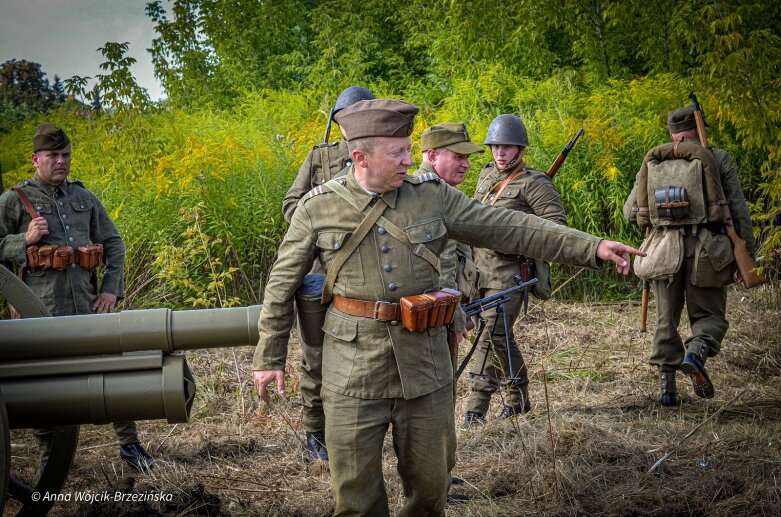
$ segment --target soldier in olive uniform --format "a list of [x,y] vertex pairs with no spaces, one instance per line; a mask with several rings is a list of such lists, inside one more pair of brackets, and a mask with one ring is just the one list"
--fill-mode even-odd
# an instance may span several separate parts
[[[522,159],[528,143],[526,128],[519,118],[510,114],[499,115],[490,125],[484,143],[490,146],[494,160],[481,171],[474,198],[485,205],[505,208],[538,216],[566,226],[566,214],[559,194],[550,177],[527,166]],[[509,328],[504,328],[504,318],[496,310],[486,314],[486,329],[496,329],[482,334],[473,365],[471,388],[464,421],[465,426],[484,422],[492,395],[501,385],[505,403],[499,418],[508,418],[531,410],[528,394],[528,377],[527,368],[511,327],[519,315],[523,304],[523,292],[516,291],[504,306]],[[504,253],[495,249],[475,248],[475,261],[480,271],[480,297],[489,296],[514,285],[514,277],[521,275],[521,266],[530,261],[538,279],[533,292],[541,298],[548,298],[551,292],[549,265],[543,261],[522,255]],[[509,352],[505,340],[505,333],[509,342]]]
[[[732,273],[734,265],[731,245],[721,223],[708,223],[703,225],[688,225],[683,228],[683,264],[670,280],[654,280],[653,285],[656,307],[656,326],[650,363],[659,367],[661,392],[658,402],[663,406],[679,406],[675,376],[679,369],[691,378],[695,394],[706,399],[714,396],[714,388],[704,366],[707,359],[718,354],[729,324],[726,318],[727,285],[734,281]],[[729,154],[718,148],[709,148],[718,166],[722,188],[729,205],[736,231],[745,242],[753,258],[755,250],[750,215],[735,166]],[[672,140],[699,143],[693,108],[689,106],[668,112],[668,128]],[[624,216],[628,221],[637,209],[637,180],[624,206]],[[692,334],[684,341],[677,330],[685,303]],[[727,265],[717,271],[709,264],[721,263]]]
[[[303,415],[303,424],[306,432],[307,458],[311,461],[328,461],[328,454],[325,439],[325,418],[320,397],[322,368],[322,343],[318,340],[309,340],[315,342],[305,342],[302,331],[300,341],[302,353],[302,361],[299,368],[300,376],[300,388],[304,410]],[[295,180],[283,199],[283,214],[286,221],[290,222],[301,198],[312,189],[334,178],[345,174],[352,162],[349,153],[344,129],[340,127],[343,139],[330,143],[326,141],[314,147],[309,153],[299,170]],[[359,86],[350,86],[339,95],[334,106],[331,116],[361,100],[368,100],[376,98],[370,90]],[[317,260],[309,274],[316,275],[323,272],[321,263]],[[299,326],[306,324],[299,315]],[[317,284],[316,278],[312,277],[312,283]]]
[[[416,176],[436,175],[452,187],[456,187],[464,181],[470,166],[470,155],[484,152],[484,149],[471,141],[464,123],[442,123],[427,128],[421,135],[421,148],[423,160],[418,170],[412,173]],[[473,300],[477,293],[477,268],[474,262],[471,246],[449,239],[444,252],[440,256],[441,286],[456,289],[462,293],[461,303],[465,304]],[[454,329],[460,339],[467,335],[465,316],[459,309],[454,322]]]
[[444,326],[411,333],[400,325],[400,298],[440,288],[439,257],[450,238],[479,246],[501,244],[501,250],[599,269],[603,260],[615,261],[620,272],[628,274],[630,254],[642,253],[619,242],[607,241],[521,212],[487,208],[435,178],[408,176],[410,139],[417,107],[401,101],[382,99],[359,102],[337,114],[337,121],[347,132],[353,164],[348,174],[315,189],[298,205],[271,272],[258,325],[260,337],[253,361],[253,379],[263,401],[270,401],[267,385],[274,381],[280,394],[284,394],[284,372],[290,331],[294,321],[293,296],[315,258],[319,258],[330,271],[323,298],[330,302],[324,327],[322,394],[336,515],[388,515],[388,504],[382,473],[383,441],[390,425],[406,502],[399,515],[444,515],[455,429],[452,390],[453,373]]
[[[52,124],[45,123],[38,126],[33,139],[32,161],[37,171],[32,178],[16,186],[19,191],[9,190],[0,196],[0,261],[21,272],[23,281],[31,288],[53,316],[58,316],[113,312],[117,301],[124,296],[124,267],[125,247],[121,237],[98,198],[78,181],[67,181],[71,164],[71,148],[69,139],[63,130]],[[84,269],[77,263],[69,263],[62,269],[38,269],[32,271],[28,263],[27,248],[32,245],[71,246],[74,250],[94,244],[102,244],[105,267],[100,288],[96,293],[95,271]],[[118,422],[113,424],[120,443],[120,457],[136,469],[143,470],[153,467],[156,461],[141,446],[134,422]],[[41,429],[36,431],[40,444],[43,460],[47,461],[51,440],[51,431]],[[23,195],[40,215],[33,219],[25,206]]]

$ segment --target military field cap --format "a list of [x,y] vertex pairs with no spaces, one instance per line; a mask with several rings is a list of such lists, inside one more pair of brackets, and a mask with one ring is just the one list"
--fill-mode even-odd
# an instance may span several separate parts
[[351,140],[361,138],[378,136],[401,137],[407,137],[413,132],[414,117],[420,108],[412,104],[402,101],[391,99],[374,99],[359,101],[335,114],[334,118]]
[[[693,106],[686,106],[669,112],[667,122],[670,133],[676,133],[694,129],[696,129],[696,125]],[[706,122],[705,126],[709,126]]]
[[463,155],[468,155],[479,152],[484,152],[484,148],[476,144],[471,141],[465,124],[461,123],[442,123],[430,127],[423,131],[421,138],[421,150],[424,151],[444,147],[456,153]]
[[44,123],[37,126],[33,141],[33,152],[45,150],[59,150],[65,148],[70,142],[69,138],[62,129],[50,123]]

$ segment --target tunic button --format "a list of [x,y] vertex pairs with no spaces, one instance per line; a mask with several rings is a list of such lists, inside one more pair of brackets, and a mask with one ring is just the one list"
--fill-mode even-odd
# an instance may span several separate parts
[[388,264],[384,265],[384,270],[387,272],[391,272],[393,270],[393,266],[391,264]]
[[71,228],[69,227],[71,226],[67,225],[65,226],[66,230],[68,230]]
[[60,207],[64,206],[64,203],[60,201],[58,204],[60,205],[58,206],[62,206]]
[[36,205],[36,210],[40,211],[41,209],[42,211],[42,206],[38,205],[37,207]]
[[431,240],[432,239],[432,235],[433,234],[429,233],[428,232],[426,236],[427,240]]
[[62,218],[65,219],[67,218],[67,214],[62,214]]
[[80,205],[80,208],[84,209],[85,208],[84,205]]
[[384,235],[386,233],[386,229],[383,227],[379,227],[378,229],[378,233],[382,235]]
[[396,283],[391,283],[388,285],[388,289],[392,291],[396,290],[398,286]]
[[383,253],[388,253],[390,249],[388,245],[384,244],[382,246],[381,244],[380,251]]
[[341,247],[341,243],[338,242],[334,244],[334,249],[337,250]]
[[73,237],[69,237],[68,240],[71,242],[74,240]]

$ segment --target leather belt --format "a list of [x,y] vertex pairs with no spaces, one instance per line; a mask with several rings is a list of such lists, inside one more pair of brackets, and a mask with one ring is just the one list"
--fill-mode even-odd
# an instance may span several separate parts
[[343,297],[338,295],[333,295],[333,308],[350,315],[374,319],[382,321],[401,321],[401,308],[399,304],[395,303],[380,301],[370,301],[360,300]]

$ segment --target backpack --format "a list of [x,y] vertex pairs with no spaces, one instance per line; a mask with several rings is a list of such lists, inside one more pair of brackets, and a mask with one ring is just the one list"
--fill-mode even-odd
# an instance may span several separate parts
[[723,223],[723,212],[721,205],[728,203],[724,196],[718,164],[710,151],[698,144],[681,141],[659,145],[648,152],[638,173],[636,199],[637,206],[632,208],[637,224],[642,227],[677,226],[711,223]]

